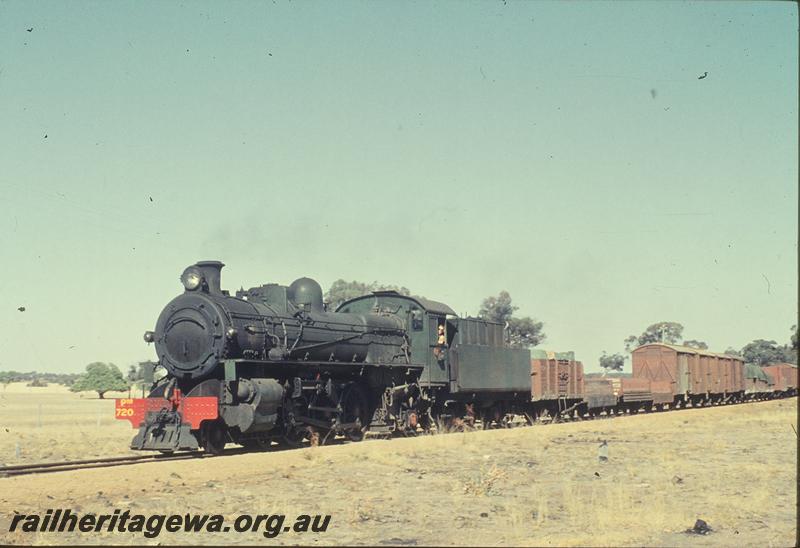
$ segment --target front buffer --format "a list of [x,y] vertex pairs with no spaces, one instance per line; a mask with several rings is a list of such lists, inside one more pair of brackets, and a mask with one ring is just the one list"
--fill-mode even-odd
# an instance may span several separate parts
[[211,396],[199,396],[183,397],[179,389],[175,389],[170,398],[157,397],[117,399],[115,415],[117,419],[130,421],[134,428],[138,427],[139,431],[131,442],[131,449],[140,450],[156,450],[164,452],[183,450],[199,450],[200,444],[195,434],[199,432],[203,421],[213,421],[218,418],[218,398]]

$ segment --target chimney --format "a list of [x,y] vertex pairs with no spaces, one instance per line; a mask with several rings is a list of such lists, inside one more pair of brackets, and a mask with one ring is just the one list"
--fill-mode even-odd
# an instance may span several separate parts
[[210,294],[221,294],[221,270],[225,263],[218,261],[201,261],[195,264],[201,272],[207,284],[208,288]]

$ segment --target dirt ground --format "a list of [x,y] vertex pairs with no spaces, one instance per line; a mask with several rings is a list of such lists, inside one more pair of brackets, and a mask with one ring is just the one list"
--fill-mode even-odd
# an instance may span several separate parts
[[[0,479],[0,544],[257,544],[631,546],[794,546],[796,541],[797,398],[787,400],[501,430],[370,441],[312,448]],[[88,454],[123,454],[133,432],[128,424],[112,420],[113,402],[55,394],[37,393],[50,409],[63,408],[53,424],[37,415],[37,403],[22,404],[13,391],[3,394],[0,387],[0,461],[13,465],[15,440],[22,440],[24,461],[54,460]],[[116,509],[133,513],[221,513],[230,524],[239,514],[286,514],[288,524],[299,514],[328,514],[332,517],[327,532],[285,533],[265,539],[262,530],[246,532],[161,533],[157,538],[144,538],[141,533],[41,533],[7,532],[15,511],[25,514],[66,507],[77,513],[111,513]],[[714,530],[704,537],[684,533],[700,517]],[[597,460],[600,440],[608,440],[608,462]],[[96,411],[109,409],[98,428]]]

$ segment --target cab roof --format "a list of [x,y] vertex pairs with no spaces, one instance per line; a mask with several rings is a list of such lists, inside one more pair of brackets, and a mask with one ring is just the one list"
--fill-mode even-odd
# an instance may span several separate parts
[[411,296],[403,295],[393,290],[385,290],[383,291],[377,291],[348,300],[341,304],[337,309],[338,310],[342,308],[346,305],[356,301],[363,300],[367,298],[386,297],[398,298],[411,301],[415,303],[422,309],[427,312],[437,314],[457,316],[456,312],[446,304],[417,296]]

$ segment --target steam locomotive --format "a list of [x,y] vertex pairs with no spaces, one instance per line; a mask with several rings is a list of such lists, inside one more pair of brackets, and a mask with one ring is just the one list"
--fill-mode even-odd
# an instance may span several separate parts
[[368,428],[392,432],[416,427],[421,394],[418,380],[422,367],[411,362],[409,338],[402,319],[387,310],[335,314],[324,309],[321,286],[311,278],[300,278],[288,286],[268,284],[237,291],[234,297],[221,288],[221,262],[205,260],[185,269],[180,279],[185,291],[165,306],[153,330],[144,334],[145,342],[154,343],[160,364],[167,372],[146,398],[117,400],[117,417],[129,420],[139,430],[132,442],[132,449],[168,451],[204,449],[219,454],[228,441],[255,448],[268,446],[274,441],[295,446],[310,437],[314,442],[336,434],[360,440]]

